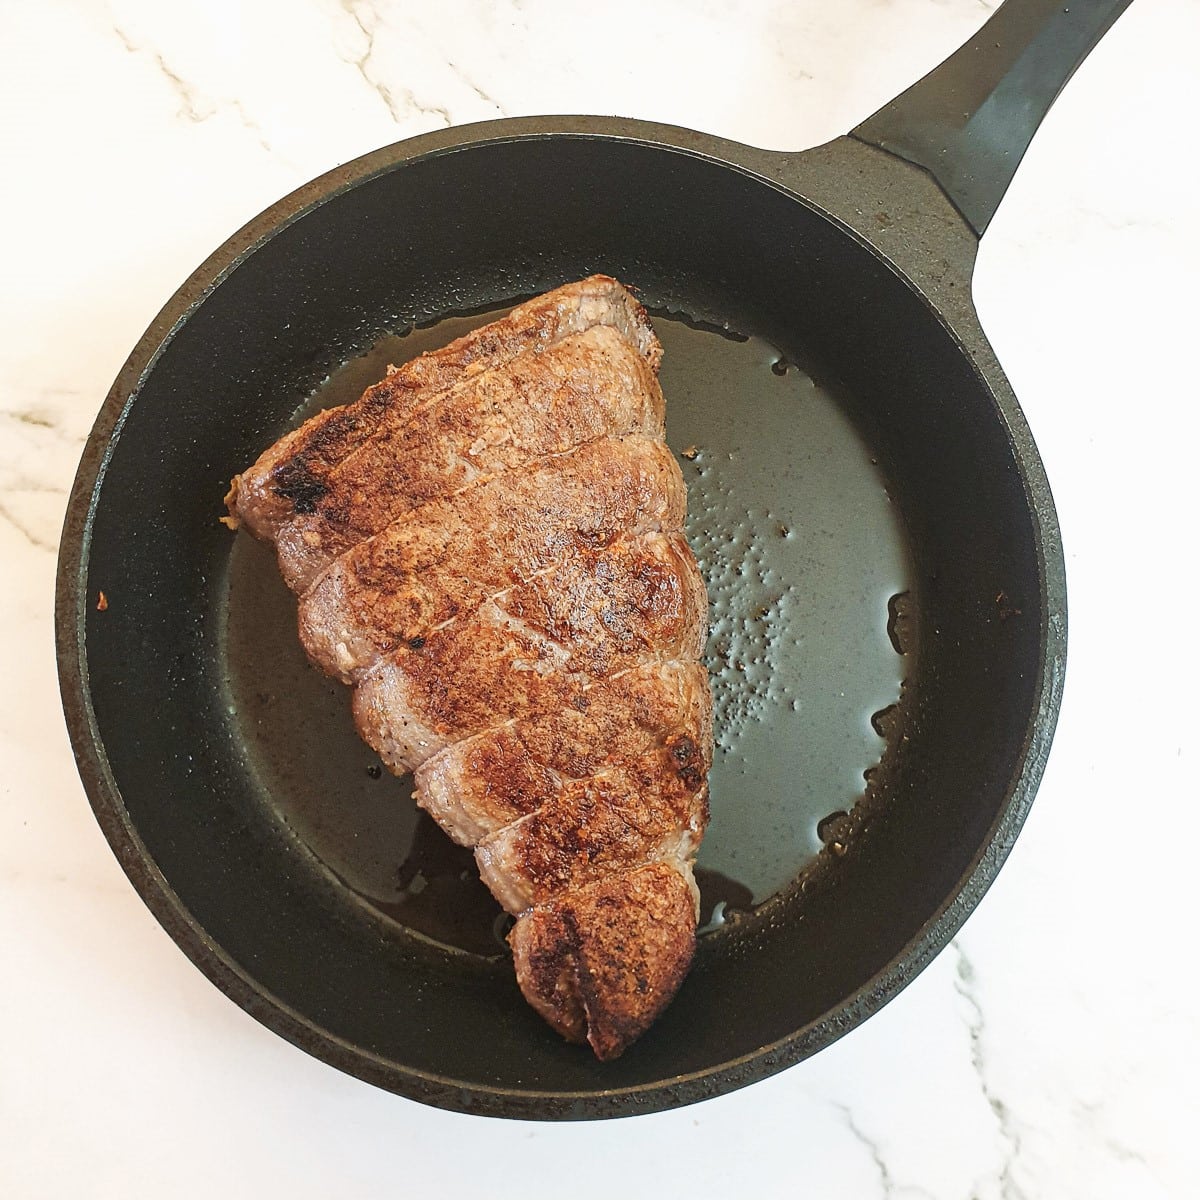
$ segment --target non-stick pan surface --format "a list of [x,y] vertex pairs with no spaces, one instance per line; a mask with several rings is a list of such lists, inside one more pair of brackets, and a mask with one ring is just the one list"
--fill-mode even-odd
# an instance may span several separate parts
[[[968,293],[975,243],[991,211],[945,177],[935,182],[894,123],[801,155],[770,154],[673,128],[583,117],[493,123],[418,138],[361,158],[288,197],[216,251],[161,313],[118,376],[86,449],[68,514],[60,565],[58,631],[64,705],[82,775],[103,829],[145,901],[194,961],[248,1012],[315,1055],[381,1086],[446,1107],[510,1116],[597,1117],[670,1107],[740,1086],[819,1050],[887,1001],[944,945],[994,877],[1034,796],[1057,712],[1065,648],[1063,566],[1050,493],[1020,412],[975,320]],[[294,637],[294,607],[264,549],[217,523],[226,481],[314,406],[350,399],[387,362],[442,342],[515,300],[600,269],[638,289],[664,339],[670,439],[690,485],[689,533],[706,572],[714,618],[709,650],[718,718],[712,830],[700,860],[707,931],[688,982],[660,1022],[617,1063],[601,1064],[554,1036],[521,1000],[502,947],[500,914],[457,854],[352,733],[345,694],[306,667]],[[996,79],[1056,30],[1047,5],[1027,0]],[[1052,60],[1041,110],[1121,5]],[[994,209],[1012,168],[989,191]]]

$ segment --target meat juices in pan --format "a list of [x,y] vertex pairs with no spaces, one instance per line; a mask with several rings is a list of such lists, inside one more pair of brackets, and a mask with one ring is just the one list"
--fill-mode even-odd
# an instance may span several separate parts
[[692,960],[699,903],[692,867],[708,818],[707,781],[712,746],[710,682],[699,659],[707,630],[707,597],[682,531],[687,499],[678,466],[664,443],[664,400],[656,378],[662,350],[642,308],[615,279],[594,276],[543,295],[443,348],[393,369],[354,404],[322,412],[272,446],[234,481],[227,500],[230,519],[276,547],[282,575],[300,598],[299,635],[312,662],[352,687],[356,728],[396,774],[415,773],[417,800],[457,842],[474,847],[483,882],[517,919],[509,937],[520,988],[531,1006],[568,1040],[588,1043],[601,1060],[616,1057],[652,1023],[678,990]]

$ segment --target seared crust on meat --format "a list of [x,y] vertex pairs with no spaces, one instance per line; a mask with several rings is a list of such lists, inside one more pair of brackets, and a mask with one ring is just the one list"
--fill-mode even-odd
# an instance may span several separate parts
[[[561,562],[561,581],[551,571],[487,600],[478,610],[398,647],[357,680],[355,712],[361,734],[395,770],[414,769],[444,746],[512,719],[535,716],[577,704],[589,683],[652,660],[695,660],[703,644],[707,626],[703,588],[682,536],[657,534],[576,552]],[[382,717],[389,732],[379,730]]]
[[509,934],[519,985],[528,1002],[569,1041],[587,1041],[601,1061],[614,1058],[647,1029],[674,996],[687,973],[695,949],[696,888],[686,863],[656,862],[564,894],[523,914]]
[[690,738],[700,752],[700,770],[705,777],[711,764],[711,706],[707,672],[698,662],[650,662],[589,685],[568,706],[506,724],[455,743],[425,762],[416,773],[416,799],[460,844],[474,845],[493,832],[540,808],[572,780],[587,779],[608,767],[655,751],[673,738]]
[[613,872],[663,858],[691,858],[695,854],[708,819],[707,793],[699,748],[690,738],[680,737],[669,745],[584,780],[569,781],[534,812],[488,835],[475,849],[482,879],[508,912],[518,913],[561,892],[582,886]]
[[589,549],[602,549],[618,537],[681,528],[687,499],[676,460],[659,440],[641,436],[600,439],[519,470],[510,471],[452,497],[423,505],[344,555],[314,584],[299,606],[300,637],[312,661],[347,682],[371,668],[386,653],[429,637],[439,625],[460,614],[470,614],[487,598],[554,565],[567,554],[583,563]]
[[277,530],[276,543],[281,571],[290,587],[302,593],[335,558],[423,502],[450,495],[502,472],[563,452],[602,436],[639,433],[656,438],[662,437],[664,406],[659,383],[643,358],[610,326],[597,326],[538,352],[522,354],[504,370],[486,371],[452,388],[416,411],[400,427],[367,440],[327,474],[323,493],[310,512],[295,514]]
[[642,306],[614,279],[597,274],[532,299],[499,320],[474,331],[435,352],[422,355],[395,369],[353,404],[324,411],[278,441],[233,482],[227,501],[231,518],[245,523],[256,536],[274,541],[284,523],[294,515],[313,514],[329,491],[331,475],[343,460],[370,439],[385,436],[449,388],[491,369],[503,368],[524,352],[541,350],[570,335],[603,324],[618,330],[652,371],[657,371],[662,351]]

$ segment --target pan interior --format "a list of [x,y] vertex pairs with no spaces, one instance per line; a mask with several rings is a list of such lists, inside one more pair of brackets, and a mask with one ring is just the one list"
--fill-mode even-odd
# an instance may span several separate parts
[[[885,750],[883,712],[896,704],[916,646],[898,647],[891,613],[911,588],[911,564],[904,529],[871,450],[838,401],[767,340],[662,314],[653,319],[665,351],[661,379],[668,402],[669,437],[689,488],[688,540],[698,554],[709,594],[711,635],[706,656],[714,691],[715,762],[710,778],[712,820],[698,862],[703,928],[724,934],[763,902],[793,886],[864,792],[866,776]],[[450,947],[494,957],[505,954],[508,921],[480,881],[470,851],[454,845],[413,802],[411,778],[392,778],[353,731],[346,690],[308,668],[295,635],[295,601],[279,580],[272,553],[243,534],[231,547],[223,650],[231,713],[266,807],[349,893],[406,928]],[[392,363],[438,347],[506,311],[500,309],[387,336],[334,372],[301,408],[297,420],[325,407],[351,402]]]
[[[995,401],[935,312],[893,271],[832,221],[776,188],[719,160],[622,139],[563,136],[487,142],[385,167],[285,222],[248,254],[231,244],[220,283],[132,368],[140,379],[99,479],[83,560],[85,685],[114,789],[93,795],[119,851],[150,893],[160,872],[172,895],[171,933],[212,973],[214,945],[244,982],[231,990],[258,1016],[333,1063],[440,1104],[519,1115],[592,1116],[668,1105],[743,1083],[825,1045],[889,995],[882,973],[921,962],[925,931],[979,863],[1011,805],[1036,713],[1045,613],[1037,532],[1019,460]],[[686,463],[694,510],[721,544],[696,548],[714,564],[753,556],[722,541],[748,535],[772,548],[762,562],[783,576],[782,548],[840,542],[857,523],[799,502],[807,472],[860,470],[863,491],[886,489],[902,520],[862,554],[880,570],[861,585],[875,642],[889,592],[911,582],[921,638],[906,677],[904,731],[874,778],[878,812],[813,888],[789,890],[732,930],[703,940],[691,976],[659,1023],[616,1063],[600,1064],[557,1039],[521,999],[507,962],[414,935],[328,871],[303,844],[333,856],[311,828],[300,839],[263,798],[289,770],[328,803],[323,814],[384,809],[392,783],[369,778],[370,757],[350,732],[344,691],[299,668],[289,684],[283,655],[297,659],[288,600],[265,552],[217,523],[227,481],[289,427],[326,378],[391,335],[472,310],[486,310],[599,270],[635,286],[650,309],[757,339],[741,343],[662,319],[673,447],[701,451]],[[802,691],[799,711],[771,702],[785,725],[750,719],[728,761],[759,765],[807,754],[816,700]],[[850,677],[862,648],[811,623],[808,590],[823,572],[797,559],[795,608],[775,628],[804,636],[795,656],[801,683],[821,652]],[[796,829],[812,831],[802,768],[788,767],[745,788],[721,766],[719,823],[735,830],[737,805],[797,803]],[[254,670],[229,598],[251,577],[259,581],[264,643]],[[806,455],[806,406],[855,431],[825,464]],[[829,699],[831,719],[866,720],[900,677],[885,670],[870,688]],[[827,802],[842,807],[869,761],[859,742]],[[752,892],[777,882],[730,858],[713,867]],[[277,697],[291,687],[313,699],[312,720],[289,716]],[[386,876],[405,849],[381,837],[376,864]],[[778,354],[804,369],[776,376],[765,361]],[[743,355],[754,357],[755,389],[742,389]],[[295,749],[288,765],[274,740],[286,733]],[[794,543],[770,531],[775,517],[795,533]]]

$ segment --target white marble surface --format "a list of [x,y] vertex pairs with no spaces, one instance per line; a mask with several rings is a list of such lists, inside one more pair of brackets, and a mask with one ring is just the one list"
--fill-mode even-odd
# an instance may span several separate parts
[[72,763],[58,704],[51,625],[55,546],[67,489],[87,430],[114,374],[150,318],[201,258],[262,207],[315,174],[371,148],[442,124],[541,112],[608,112],[680,123],[778,149],[801,148],[843,132],[953,49],[988,15],[978,0],[623,0],[605,5],[549,0],[398,3],[2,0],[0,10],[0,664],[0,1194],[15,1197],[431,1195],[663,1195],[1119,1200],[1200,1195],[1195,893],[1200,826],[1196,716],[1196,337],[1200,175],[1194,147],[1200,2],[1139,0],[1083,67],[1049,116],[983,246],[976,282],[980,312],[1039,439],[1061,512],[1071,587],[1071,662],[1058,737],[1034,813],[1005,871],[951,948],[884,1012],[814,1060],[742,1092],[673,1113],[598,1125],[513,1124],[442,1113],[375,1090],[302,1055],[233,1006],[190,965],[135,897],[93,821]]

